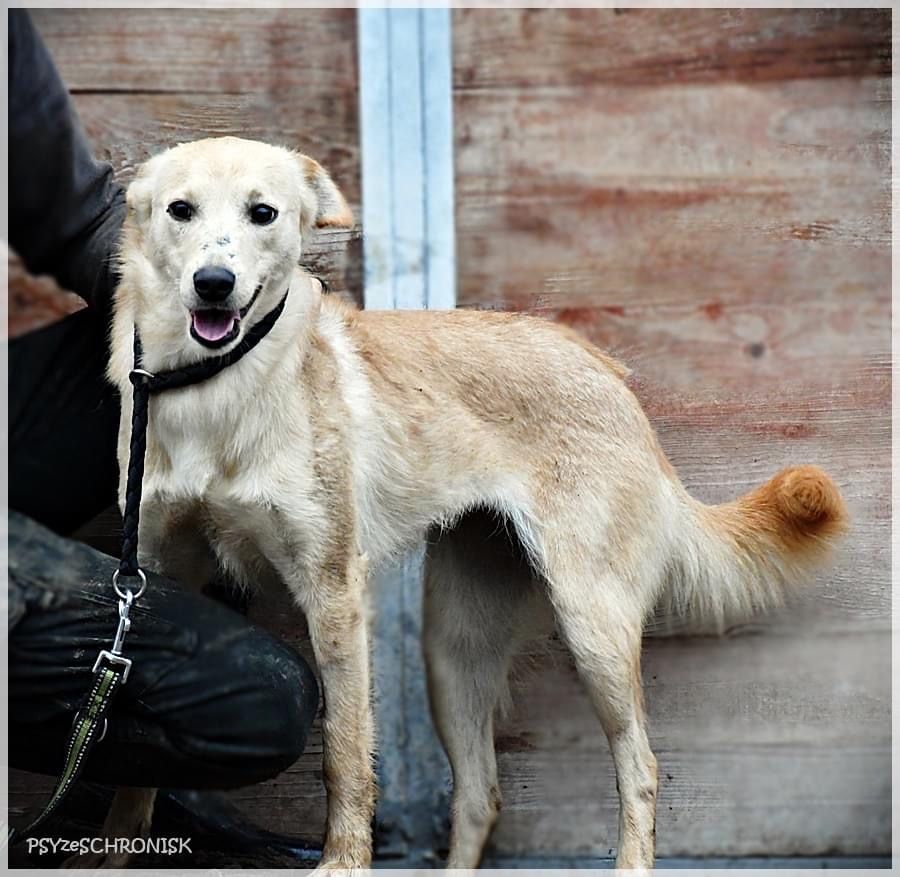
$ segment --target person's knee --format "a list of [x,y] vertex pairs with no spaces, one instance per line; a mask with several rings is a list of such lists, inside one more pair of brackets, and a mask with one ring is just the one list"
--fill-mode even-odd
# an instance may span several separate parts
[[169,733],[184,756],[195,761],[215,765],[224,785],[245,785],[275,776],[295,762],[303,752],[318,708],[319,690],[315,677],[307,662],[292,649],[254,628],[248,628],[240,637],[219,644],[205,655],[202,663],[215,666],[207,676],[208,690],[195,709],[183,711],[174,719],[178,727],[169,729]]
[[284,655],[276,654],[274,649],[270,653],[267,668],[271,673],[264,681],[258,708],[257,726],[265,726],[268,731],[267,737],[273,760],[281,764],[279,772],[294,763],[303,753],[319,705],[319,688],[315,677],[308,663],[299,655],[285,647],[280,647]]

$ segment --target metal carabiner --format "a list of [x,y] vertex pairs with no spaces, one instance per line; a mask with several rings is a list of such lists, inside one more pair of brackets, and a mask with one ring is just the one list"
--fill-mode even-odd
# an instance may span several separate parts
[[134,599],[133,591],[128,590],[126,594],[125,598],[119,600],[119,621],[113,644],[111,648],[111,652],[116,655],[120,655],[125,636],[130,629],[131,624],[129,615]]
[[119,620],[113,644],[109,650],[102,650],[97,657],[92,672],[96,673],[104,661],[123,667],[122,683],[126,682],[132,665],[131,660],[122,656],[122,649],[125,637],[130,628],[130,610],[136,598],[142,593],[146,583],[145,577],[141,571],[138,571],[143,583],[141,589],[136,593],[128,589],[123,592],[117,585],[118,569],[113,578],[116,593],[120,595],[118,608]]

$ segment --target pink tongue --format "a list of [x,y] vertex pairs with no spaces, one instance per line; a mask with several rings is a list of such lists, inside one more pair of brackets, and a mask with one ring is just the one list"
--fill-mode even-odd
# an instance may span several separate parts
[[197,335],[205,340],[213,342],[220,340],[226,336],[232,331],[238,316],[236,312],[212,309],[194,311],[192,315],[193,327]]

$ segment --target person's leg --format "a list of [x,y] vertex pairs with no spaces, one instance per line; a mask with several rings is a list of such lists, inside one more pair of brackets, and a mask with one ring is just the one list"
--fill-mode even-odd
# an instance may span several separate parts
[[[276,775],[300,756],[317,708],[319,691],[309,666],[295,651],[246,622],[242,616],[151,573],[147,590],[132,611],[132,624],[123,653],[134,661],[131,673],[111,709],[106,736],[85,765],[84,779],[126,786],[168,786],[184,788],[228,788],[249,784]],[[10,576],[25,594],[41,601],[48,577],[57,577],[56,601],[46,609],[34,604],[11,632],[9,643],[9,750],[11,766],[54,775],[60,770],[64,744],[76,709],[87,690],[96,654],[109,646],[117,622],[117,601],[109,584],[116,561],[81,544],[57,537],[20,515],[10,515]]]

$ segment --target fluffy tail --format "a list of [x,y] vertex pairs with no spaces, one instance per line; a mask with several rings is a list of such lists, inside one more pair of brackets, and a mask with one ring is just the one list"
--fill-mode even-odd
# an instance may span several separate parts
[[810,465],[782,470],[765,484],[736,501],[718,506],[705,506],[683,493],[681,498],[687,518],[686,525],[679,528],[664,592],[648,633],[721,632],[729,625],[783,603],[790,592],[826,561],[834,541],[847,529],[847,511],[836,485],[821,469]]

